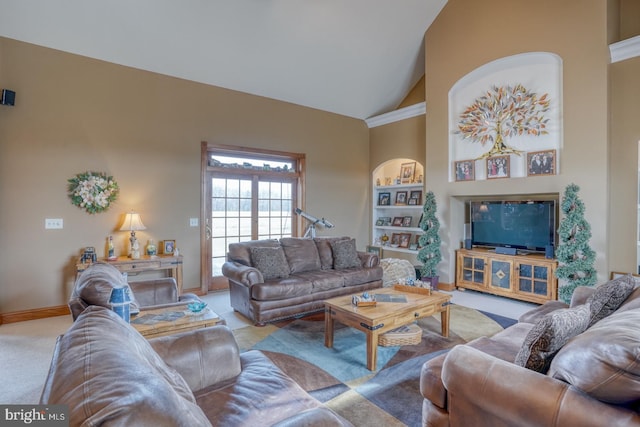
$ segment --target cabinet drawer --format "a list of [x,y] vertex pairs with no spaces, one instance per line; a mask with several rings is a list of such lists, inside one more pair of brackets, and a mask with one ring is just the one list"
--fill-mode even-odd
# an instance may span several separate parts
[[432,306],[424,307],[420,308],[408,313],[399,316],[394,319],[394,323],[398,325],[404,325],[412,322],[419,318],[427,317],[432,315],[436,313],[435,305],[430,305]]
[[140,270],[156,269],[160,267],[160,261],[155,262],[142,262],[136,263],[138,262],[122,263],[117,265],[117,267],[120,271],[125,272]]

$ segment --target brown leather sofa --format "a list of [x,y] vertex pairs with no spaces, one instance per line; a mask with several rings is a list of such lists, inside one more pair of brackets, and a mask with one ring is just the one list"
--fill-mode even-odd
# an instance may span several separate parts
[[130,311],[132,315],[142,310],[158,308],[175,305],[184,305],[201,299],[197,295],[190,293],[179,295],[177,285],[174,278],[149,279],[127,283],[120,271],[112,265],[104,262],[98,262],[92,264],[79,275],[74,286],[68,305],[74,320],[90,305],[96,305],[110,308],[109,301],[112,289],[116,287],[129,287],[130,291],[131,302]]
[[303,426],[350,426],[351,424],[315,400],[259,351],[240,352],[232,333],[226,326],[215,326],[147,340],[112,311],[103,307],[91,306],[83,311],[66,333],[57,339],[50,368],[40,400],[41,404],[68,404],[70,426],[89,425],[130,426]]
[[322,310],[324,300],[343,295],[360,293],[365,291],[382,287],[383,270],[379,265],[378,255],[355,250],[355,240],[348,237],[312,238],[288,238],[251,241],[229,244],[227,260],[222,267],[222,273],[229,280],[230,296],[230,303],[233,309],[260,325],[280,319]]
[[[636,287],[631,275],[608,283],[618,298],[603,299],[605,287],[599,290],[587,287],[576,288],[570,306],[558,301],[549,302],[522,315],[518,323],[491,337],[482,337],[463,345],[456,346],[449,352],[428,361],[422,366],[420,387],[423,398],[423,426],[472,426],[477,427],[518,426],[598,427],[605,426],[640,426],[640,289]],[[537,354],[551,364],[546,372],[518,363],[519,357],[537,345],[550,351]],[[587,322],[578,330],[587,329],[576,335],[563,335],[561,329],[567,327],[559,320],[579,312],[586,313]],[[624,294],[616,290],[624,288],[628,289]],[[539,342],[531,339],[536,336],[540,337]]]

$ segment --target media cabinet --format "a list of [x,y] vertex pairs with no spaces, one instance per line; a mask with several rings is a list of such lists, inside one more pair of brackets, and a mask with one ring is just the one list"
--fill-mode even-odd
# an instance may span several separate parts
[[477,248],[471,249],[460,249],[456,251],[456,288],[469,289],[525,301],[542,304],[548,301],[557,299],[557,279],[554,274],[558,264],[556,260],[545,258],[544,254],[533,254],[511,255],[497,254],[493,249]]

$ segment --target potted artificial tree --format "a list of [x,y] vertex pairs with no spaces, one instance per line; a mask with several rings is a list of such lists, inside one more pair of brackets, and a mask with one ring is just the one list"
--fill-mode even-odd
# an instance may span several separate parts
[[420,249],[417,256],[418,260],[422,262],[421,273],[421,280],[431,283],[431,289],[436,289],[438,284],[438,264],[442,258],[440,248],[441,240],[439,234],[439,221],[436,216],[437,207],[434,193],[429,190],[426,194],[423,210],[423,215],[419,225],[424,232],[419,239]]
[[559,244],[555,254],[559,264],[555,274],[558,279],[565,279],[567,283],[559,288],[559,298],[566,303],[570,303],[572,295],[577,286],[595,286],[597,279],[597,273],[594,267],[595,253],[588,244],[591,234],[590,226],[584,216],[585,206],[578,196],[579,186],[571,184],[566,187],[564,196],[561,205],[561,210],[564,215],[558,230]]

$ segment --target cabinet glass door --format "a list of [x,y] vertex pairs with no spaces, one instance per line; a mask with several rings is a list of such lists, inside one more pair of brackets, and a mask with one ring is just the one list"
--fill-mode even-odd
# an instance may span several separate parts
[[491,279],[490,286],[505,289],[511,289],[511,267],[512,263],[507,261],[495,260],[491,260]]
[[482,258],[477,258],[470,256],[464,256],[463,259],[462,279],[467,282],[482,285],[484,284],[484,276],[485,260]]
[[548,290],[549,268],[545,266],[539,266],[528,264],[519,264],[519,280],[518,284],[520,293],[521,292],[531,293],[537,295],[545,296],[548,294]]

